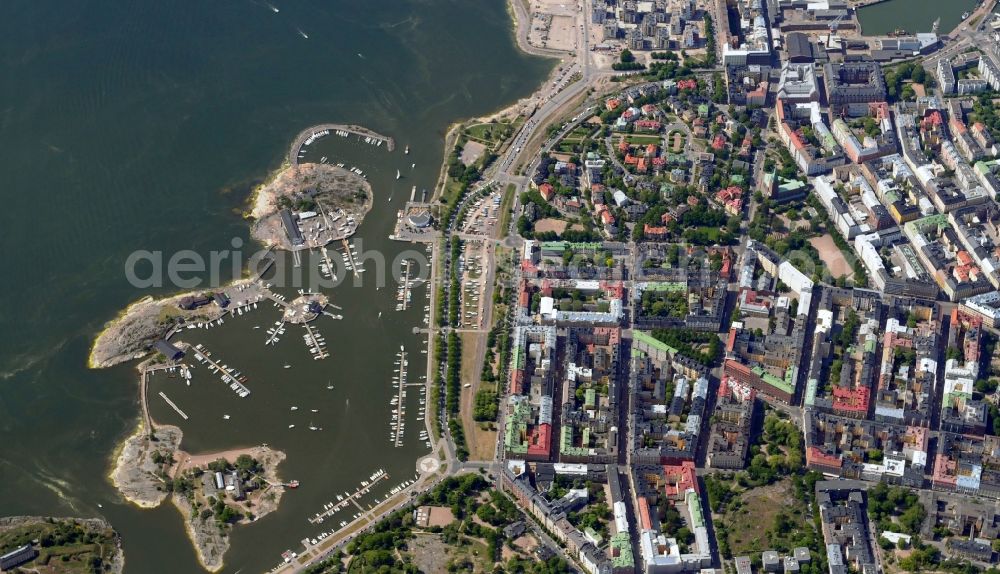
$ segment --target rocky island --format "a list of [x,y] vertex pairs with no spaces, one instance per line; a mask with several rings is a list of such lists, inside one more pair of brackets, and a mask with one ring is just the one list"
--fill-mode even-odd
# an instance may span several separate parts
[[[186,529],[203,567],[211,572],[221,569],[233,527],[255,521],[276,509],[286,487],[298,486],[294,481],[286,485],[278,477],[276,469],[286,454],[263,446],[194,456],[181,450],[183,431],[177,426],[155,424],[146,406],[147,377],[152,371],[173,367],[190,347],[172,336],[180,329],[202,327],[221,322],[229,313],[262,300],[273,299],[287,307],[285,317],[291,324],[316,314],[299,309],[295,301],[285,304],[255,277],[237,280],[226,286],[194,291],[158,299],[148,296],[130,305],[96,337],[88,360],[90,368],[104,368],[148,356],[137,368],[141,376],[140,395],[142,415],[135,431],[120,446],[112,458],[111,482],[128,501],[142,508],[155,508],[169,498],[185,518]],[[252,236],[270,249],[287,250],[318,248],[353,235],[374,203],[372,188],[359,169],[321,163],[317,164],[289,161],[252,194],[245,216],[252,221]]]
[[[245,216],[252,221],[251,235],[269,248],[288,250],[315,248],[347,238],[354,234],[373,204],[373,188],[361,173],[340,166],[322,163],[285,164],[252,194]],[[89,368],[105,368],[146,356],[157,341],[168,337],[174,329],[189,324],[215,321],[226,314],[225,306],[212,303],[219,294],[229,299],[237,297],[238,288],[251,281],[244,279],[213,291],[190,292],[159,299],[147,296],[131,304],[116,318],[108,323],[95,339],[88,361]]]
[[334,241],[352,236],[372,206],[373,196],[371,185],[361,174],[338,165],[309,163],[286,166],[255,191],[249,216],[253,221],[252,236],[269,247],[288,250],[320,247]]
[[217,571],[222,568],[224,555],[229,545],[229,536],[234,526],[250,523],[276,510],[286,486],[278,477],[277,467],[285,458],[284,453],[263,446],[197,455],[191,455],[179,449],[183,433],[175,426],[159,425],[147,434],[141,424],[134,435],[128,438],[119,451],[110,479],[127,500],[143,508],[155,508],[168,497],[185,518],[186,530],[196,550],[200,562],[208,571]]

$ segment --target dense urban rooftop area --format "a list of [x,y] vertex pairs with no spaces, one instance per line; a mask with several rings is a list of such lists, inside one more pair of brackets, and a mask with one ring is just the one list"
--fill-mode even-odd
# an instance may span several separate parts
[[[472,190],[507,185],[512,214],[497,238],[493,320],[481,356],[483,377],[454,376],[453,338],[467,326],[446,311],[438,317],[449,351],[440,355],[444,395],[455,397],[451,380],[474,386],[477,405],[494,405],[476,424],[441,423],[447,440],[494,444],[453,469],[481,468],[540,532],[539,539],[581,571],[593,573],[765,572],[846,574],[919,571],[994,572],[1000,527],[1000,205],[999,119],[993,111],[1000,89],[1000,23],[984,8],[955,30],[911,30],[878,37],[861,35],[855,0],[599,0],[580,3],[576,14],[546,2],[532,3],[534,31],[553,45],[561,27],[572,23],[590,50],[572,53],[582,92],[541,124],[545,134],[518,136]],[[465,216],[461,199],[438,222],[455,254],[481,236],[452,232]]]

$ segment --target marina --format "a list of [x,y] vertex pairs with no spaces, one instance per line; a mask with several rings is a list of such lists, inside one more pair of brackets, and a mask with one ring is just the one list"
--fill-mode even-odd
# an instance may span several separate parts
[[222,382],[226,384],[241,398],[245,398],[250,395],[250,390],[243,384],[247,378],[237,370],[219,362],[212,358],[212,353],[200,343],[195,346],[195,358],[198,362],[206,364],[210,372],[219,374]]
[[357,254],[354,246],[345,239],[342,242],[343,251],[341,252],[346,269],[354,274],[355,278],[359,278],[364,269],[363,268],[359,268],[356,260]]
[[320,524],[326,519],[334,515],[350,505],[354,505],[363,513],[366,509],[357,502],[357,499],[363,496],[373,489],[381,481],[389,479],[389,474],[383,470],[379,469],[360,484],[352,494],[346,492],[342,495],[337,495],[337,502],[329,502],[324,504],[323,511],[316,513],[313,517],[309,517],[308,521],[313,524]]
[[319,269],[323,277],[333,282],[337,281],[336,268],[329,256],[329,252],[326,246],[320,246],[320,252],[322,259]]
[[309,351],[313,356],[313,360],[320,360],[330,357],[329,353],[326,349],[325,339],[306,322],[304,326],[306,333],[303,338]]
[[394,139],[377,133],[359,126],[339,124],[321,124],[304,130],[294,139],[289,155],[289,160],[292,165],[297,165],[304,154],[304,148],[310,146],[317,141],[333,132],[344,139],[355,135],[358,140],[375,147],[385,147],[388,152],[394,151],[395,145]]
[[403,437],[405,430],[405,417],[406,409],[405,405],[406,393],[407,369],[408,364],[407,355],[402,344],[396,357],[393,380],[393,384],[396,388],[396,393],[390,402],[393,412],[391,416],[390,429],[390,440],[396,448],[403,447]]
[[275,321],[274,326],[270,327],[266,332],[269,338],[265,341],[265,345],[273,345],[280,341],[280,336],[284,334],[285,330],[284,323],[283,321]]
[[[547,59],[526,57],[515,48],[503,5],[342,6],[332,11],[327,5],[280,6],[280,15],[268,10],[207,4],[194,11],[169,4],[152,4],[125,13],[96,5],[84,19],[74,3],[47,9],[29,3],[11,13],[11,45],[66,55],[65,82],[79,89],[51,90],[49,63],[14,58],[11,71],[25,89],[9,92],[11,141],[37,141],[38,133],[59,133],[52,146],[14,146],[4,161],[24,178],[12,183],[15,199],[43,189],[61,205],[52,233],[40,233],[30,203],[15,202],[9,221],[15,244],[36,235],[40,247],[57,246],[74,266],[26,264],[29,250],[9,250],[19,270],[3,315],[14,322],[4,342],[10,381],[4,396],[15,419],[5,456],[33,462],[41,451],[44,474],[71,484],[64,497],[52,493],[53,481],[14,471],[1,498],[7,513],[63,516],[71,506],[107,517],[127,542],[127,571],[160,574],[204,571],[176,512],[168,502],[153,512],[123,503],[108,485],[108,457],[135,425],[138,375],[129,363],[107,370],[86,369],[90,343],[81,336],[82,326],[102,327],[128,302],[182,290],[176,284],[147,290],[122,281],[122,258],[134,249],[153,248],[167,254],[190,248],[206,255],[248,235],[238,213],[248,192],[288,158],[292,140],[301,129],[331,132],[311,143],[303,161],[341,163],[361,169],[376,189],[375,206],[358,229],[366,248],[394,256],[405,247],[386,240],[404,188],[420,181],[432,188],[442,164],[441,133],[456,120],[495,110],[528,95],[553,64]],[[307,485],[284,497],[275,513],[251,525],[233,527],[222,573],[262,571],[305,536],[334,527],[341,517],[317,527],[302,521],[336,493],[354,488],[365,470],[383,468],[393,475],[360,503],[412,475],[414,461],[428,452],[413,440],[396,450],[383,437],[390,386],[371,382],[388,380],[393,354],[403,342],[410,351],[411,372],[424,369],[414,314],[390,316],[396,291],[347,283],[322,290],[351,312],[339,323],[319,326],[336,363],[317,361],[286,331],[275,346],[262,347],[281,311],[260,303],[248,321],[246,312],[177,332],[170,340],[204,344],[218,363],[231,363],[254,381],[252,400],[239,400],[187,352],[195,376],[190,388],[178,379],[152,377],[151,396],[161,390],[191,417],[185,422],[160,398],[148,400],[155,417],[182,422],[186,452],[212,452],[265,442],[288,454],[278,473]],[[460,43],[471,37],[497,57],[481,67],[497,77],[497,85],[461,81],[439,63],[423,61],[420,51],[427,41],[461,57]],[[332,125],[362,123],[411,146],[405,161],[355,134],[312,128],[333,116]],[[425,22],[407,35],[417,49],[400,51],[394,36],[407,30],[374,29],[349,23],[412,18]],[[213,55],[192,70],[189,53],[205,37],[198,22],[229,21],[210,35]],[[17,309],[57,309],[66,304],[69,284],[76,293],[72,312],[43,313],[37,321],[16,321]],[[338,42],[350,47],[334,75],[317,72]],[[226,260],[210,290],[232,292],[224,283],[246,277]],[[420,166],[398,187],[392,204],[385,204],[397,168],[414,161]],[[270,56],[245,64],[246,36],[262,39]],[[107,95],[94,122],[73,121],[97,93]],[[416,113],[412,101],[436,102],[441,92],[470,94]],[[80,223],[114,211],[114,223],[83,229]],[[278,249],[275,272],[291,275],[291,257]],[[31,415],[41,395],[47,396],[45,413]],[[150,81],[149,70],[157,70],[170,82]],[[292,402],[301,407],[293,419],[287,409]],[[295,289],[273,288],[291,299]],[[157,188],[137,195],[137,184]],[[325,431],[307,432],[311,420]],[[244,241],[245,255],[259,248]],[[148,30],[161,30],[151,43]],[[68,438],[65,428],[82,429]],[[462,25],[475,17],[483,24]]]
[[403,275],[397,289],[396,302],[396,311],[404,311],[408,309],[410,305],[412,296],[412,289],[420,283],[420,280],[411,278],[414,262],[410,259],[405,259],[402,263],[402,267]]

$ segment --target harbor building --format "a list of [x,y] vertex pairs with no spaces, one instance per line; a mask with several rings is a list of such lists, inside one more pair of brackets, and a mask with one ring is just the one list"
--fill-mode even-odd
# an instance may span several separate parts
[[283,226],[287,236],[293,246],[298,246],[304,244],[304,239],[296,221],[289,209],[283,209],[280,214]]
[[0,572],[12,571],[19,566],[24,564],[32,560],[38,556],[38,552],[30,543],[25,545],[0,556]]

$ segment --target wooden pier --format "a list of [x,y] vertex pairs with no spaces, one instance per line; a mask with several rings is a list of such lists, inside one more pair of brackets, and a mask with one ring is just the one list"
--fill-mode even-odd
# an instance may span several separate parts
[[403,275],[401,285],[397,295],[397,299],[401,307],[397,310],[404,311],[409,308],[409,301],[411,296],[410,289],[412,262],[409,258],[403,261]]
[[306,345],[316,350],[316,353],[312,353],[314,360],[319,360],[327,358],[330,356],[318,339],[312,328],[308,323],[303,323],[308,337],[312,344],[313,345]]
[[277,339],[279,335],[283,333],[284,325],[284,320],[279,324],[272,327],[273,331],[270,334],[269,338],[265,341],[265,345],[273,345]]
[[347,239],[342,239],[343,248],[349,264],[353,273],[356,279],[360,277],[350,244]]
[[325,265],[329,273],[329,279],[334,282],[337,280],[336,269],[329,257],[328,249],[324,246],[320,246],[320,251]]
[[189,419],[188,415],[175,404],[163,391],[158,393],[161,398],[170,406],[185,420]]
[[395,410],[396,418],[396,423],[394,437],[394,446],[398,448],[403,446],[403,430],[405,414],[405,389],[407,386],[407,358],[407,353],[402,349],[399,354],[400,359],[399,368],[397,372],[399,376],[397,394],[397,402]]
[[235,374],[236,371],[221,364],[211,358],[211,355],[205,346],[200,344],[194,348],[196,361],[207,363],[211,368],[215,368],[221,375],[220,380],[229,386],[236,394],[242,398],[250,394],[250,390],[242,384],[246,379],[244,375]]

